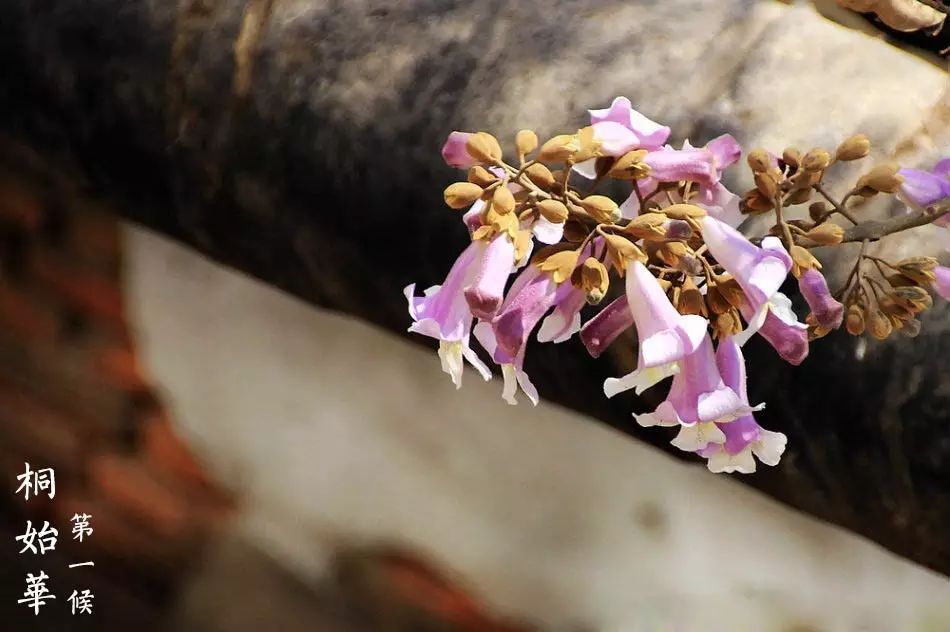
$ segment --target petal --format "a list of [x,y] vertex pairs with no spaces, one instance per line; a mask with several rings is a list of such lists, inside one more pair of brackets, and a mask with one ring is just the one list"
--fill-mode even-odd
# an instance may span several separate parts
[[463,344],[461,351],[464,358],[466,360],[472,365],[485,381],[490,381],[492,376],[491,372],[489,368],[468,345],[467,339]]
[[760,440],[752,444],[752,451],[755,455],[763,464],[771,466],[777,465],[786,448],[787,442],[787,438],[784,434],[777,432],[762,430]]
[[581,329],[580,336],[581,340],[592,357],[596,358],[622,333],[634,325],[634,319],[628,303],[626,295],[622,295],[606,306],[592,318],[585,323]]
[[539,399],[538,392],[526,372],[519,368],[516,368],[516,379],[522,390],[534,406],[538,405]]
[[689,452],[695,452],[705,448],[711,444],[722,444],[726,439],[724,433],[713,423],[698,423],[691,426],[681,426],[680,430],[676,437],[670,443],[680,449]]
[[621,392],[633,389],[637,395],[663,380],[679,373],[680,369],[678,362],[672,362],[665,364],[644,368],[640,368],[620,378],[606,378],[604,385],[604,390],[606,397],[611,398]]
[[459,131],[453,131],[449,135],[441,151],[442,156],[445,162],[450,166],[458,168],[467,169],[479,163],[470,156],[466,148],[467,140],[473,134]]
[[735,455],[731,455],[721,450],[710,456],[707,465],[708,469],[714,473],[732,473],[736,472],[750,474],[756,472],[756,464],[752,454],[751,449],[747,449]]
[[596,170],[596,158],[592,158],[576,164],[571,168],[577,173],[588,180],[593,180],[597,177]]
[[720,171],[736,163],[739,159],[741,155],[741,147],[734,137],[729,134],[723,134],[707,143],[706,148],[713,156],[716,162],[716,166]]
[[535,238],[540,242],[544,244],[554,244],[560,242],[563,235],[564,227],[564,223],[554,223],[541,216],[535,222],[532,228],[532,232]]
[[738,394],[730,388],[724,387],[699,395],[697,405],[698,421],[703,422],[719,422],[723,423],[731,421],[743,415],[750,413],[752,409],[746,404],[742,402]]
[[515,397],[517,390],[517,378],[515,368],[513,364],[507,363],[502,365],[502,372],[504,383],[502,397],[509,405],[516,405],[517,401]]
[[921,206],[928,206],[950,195],[950,182],[945,178],[932,173],[916,169],[902,169],[897,172],[905,179],[900,189],[902,195],[908,202]]
[[938,295],[945,299],[950,300],[950,267],[938,266],[934,268],[935,281],[933,285],[934,289]]
[[635,133],[620,123],[609,121],[604,121],[593,124],[593,133],[600,145],[601,154],[608,156],[619,157],[639,146],[639,138]]
[[462,355],[462,346],[461,342],[455,341],[440,341],[438,353],[443,371],[451,376],[452,381],[456,388],[461,388],[461,381],[463,368]]

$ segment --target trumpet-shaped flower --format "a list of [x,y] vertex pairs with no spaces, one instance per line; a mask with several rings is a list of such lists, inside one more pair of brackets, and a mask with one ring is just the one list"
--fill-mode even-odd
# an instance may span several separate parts
[[678,362],[696,351],[706,335],[707,321],[699,315],[680,315],[670,302],[657,280],[641,262],[633,261],[626,269],[626,293],[629,307],[635,323],[639,341],[638,368],[622,378],[609,378],[605,381],[604,390],[607,397],[612,397],[618,393],[633,388],[637,394],[679,371]]
[[671,444],[686,451],[694,452],[705,448],[710,444],[722,444],[727,438],[718,424],[725,424],[752,411],[747,402],[743,402],[739,394],[724,383],[719,371],[710,337],[706,333],[696,351],[683,359],[681,371],[675,375],[667,398],[653,413],[634,415],[640,426],[680,426],[680,432]]
[[[755,471],[756,465],[753,455],[766,465],[774,466],[778,463],[787,443],[787,439],[784,434],[763,429],[754,418],[751,411],[760,409],[765,406],[761,404],[739,418],[719,426],[726,438],[721,444],[709,445],[699,451],[700,455],[708,459],[707,465],[711,472],[732,472],[751,473]],[[716,352],[716,362],[721,376],[726,385],[739,395],[741,401],[748,406],[745,363],[740,349],[732,337],[726,337],[719,342]]]
[[[915,206],[926,207],[950,196],[950,157],[941,160],[929,171],[905,168],[897,172],[905,179],[900,189],[901,197],[908,203]],[[950,226],[950,215],[945,215],[934,222],[944,226]]]
[[744,292],[752,312],[746,329],[740,336],[739,344],[743,344],[763,323],[769,311],[780,307],[772,302],[792,266],[792,260],[777,237],[769,236],[763,238],[761,247],[756,246],[735,229],[725,223],[707,215],[703,220],[703,236],[711,254],[736,280]]
[[479,258],[470,284],[463,291],[472,315],[480,319],[491,320],[503,301],[505,286],[514,266],[515,246],[506,233],[499,233],[486,245],[481,248],[478,255]]
[[428,288],[422,297],[414,296],[415,284],[411,284],[404,289],[413,323],[408,331],[432,337],[440,341],[438,351],[443,370],[450,375],[455,386],[460,389],[464,357],[486,380],[490,379],[490,371],[469,346],[472,317],[463,291],[478,272],[480,253],[487,245],[483,242],[472,242],[461,254],[451,268],[443,284]]
[[804,271],[799,279],[799,287],[802,294],[812,311],[819,325],[826,329],[837,329],[843,321],[844,307],[841,303],[833,298],[829,289],[824,275],[816,269],[811,268]]
[[467,143],[472,134],[467,132],[453,131],[449,135],[442,149],[441,154],[444,160],[449,166],[462,169],[467,169],[479,163],[467,152]]
[[606,348],[621,334],[635,324],[634,318],[626,294],[615,299],[593,317],[581,327],[580,336],[581,340],[593,358],[599,357]]
[[[772,298],[769,309],[757,333],[767,340],[783,359],[793,365],[797,366],[809,355],[809,344],[807,332],[807,325],[799,321],[791,308],[792,303],[790,299],[779,291]],[[740,310],[747,321],[751,321],[755,314],[749,304],[744,304]],[[737,342],[747,339],[741,335],[736,337]]]

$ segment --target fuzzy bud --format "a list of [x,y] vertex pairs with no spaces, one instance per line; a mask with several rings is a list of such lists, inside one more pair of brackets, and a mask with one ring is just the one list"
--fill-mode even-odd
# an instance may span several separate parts
[[643,158],[647,155],[648,151],[640,149],[628,152],[619,158],[613,165],[609,172],[610,176],[617,179],[633,180],[643,178],[649,175],[650,171],[650,166],[643,162]]
[[563,162],[569,160],[580,149],[578,140],[575,135],[563,134],[554,137],[545,142],[541,147],[537,156],[537,159],[548,162]]
[[444,191],[444,201],[450,208],[457,209],[462,209],[467,207],[474,203],[483,193],[483,189],[478,185],[468,182],[457,182],[448,186]]
[[863,334],[865,330],[865,311],[859,304],[853,304],[848,308],[845,320],[845,327],[850,334],[857,336]]
[[694,314],[706,317],[708,312],[704,298],[691,276],[687,276],[681,287],[676,307],[680,313],[686,315],[690,315]]
[[619,207],[611,198],[600,195],[592,195],[582,200],[581,204],[585,211],[599,223],[614,223],[621,218]]
[[556,179],[550,170],[544,164],[536,163],[526,168],[525,173],[529,179],[533,183],[542,189],[547,190],[556,183]]
[[496,187],[492,196],[492,204],[494,209],[501,214],[506,214],[512,212],[515,207],[515,201],[514,196],[507,186],[502,185]]
[[819,221],[828,213],[829,209],[827,204],[819,201],[811,204],[808,208],[810,218],[814,221]]
[[763,195],[756,188],[746,193],[740,203],[740,209],[743,213],[750,214],[763,213],[773,209],[773,201]]
[[812,269],[821,269],[821,263],[806,249],[797,245],[793,245],[790,249],[789,253],[793,261],[793,273],[796,277],[800,276],[803,270]]
[[597,259],[593,257],[588,257],[581,266],[581,287],[587,294],[587,302],[595,305],[601,302],[607,291],[609,284],[609,275],[606,267]]
[[733,336],[741,332],[742,328],[742,323],[737,308],[732,308],[719,315],[715,320],[715,329],[719,339],[726,337]]
[[747,156],[747,162],[749,166],[754,173],[759,173],[768,171],[771,168],[772,164],[769,154],[764,149],[758,148],[751,151]]
[[787,147],[783,152],[782,157],[782,161],[793,170],[797,170],[801,163],[801,153],[799,149],[795,147]]
[[486,132],[477,132],[469,137],[466,144],[466,148],[470,156],[479,162],[488,163],[493,163],[501,159],[503,153],[500,145],[494,136]]
[[481,187],[485,188],[494,183],[497,179],[497,177],[481,166],[472,166],[468,172],[468,181]]
[[801,162],[801,166],[805,171],[816,172],[826,169],[831,164],[831,157],[828,151],[822,148],[815,148],[806,153]]
[[569,214],[567,207],[562,202],[552,199],[539,201],[537,206],[542,216],[549,221],[556,224],[564,223],[567,219]]
[[893,326],[890,320],[878,309],[871,309],[866,324],[867,331],[875,338],[879,340],[883,340],[887,338],[893,330]]
[[860,190],[869,190],[873,192],[890,193],[894,193],[898,191],[904,180],[902,176],[898,174],[899,166],[894,163],[888,163],[874,168],[858,180],[856,188]]
[[839,145],[836,151],[836,159],[842,161],[851,161],[861,159],[865,157],[869,154],[871,146],[869,139],[863,134],[858,134],[848,138]]
[[666,227],[667,217],[661,213],[652,212],[648,212],[637,216],[631,220],[623,230],[623,232],[639,239],[658,239],[666,237]]
[[834,245],[842,242],[844,235],[844,229],[836,224],[826,222],[808,230],[806,237],[819,244],[824,245]]
[[534,131],[525,129],[518,132],[515,139],[516,149],[519,156],[523,156],[533,151],[537,148],[539,140],[535,132]]

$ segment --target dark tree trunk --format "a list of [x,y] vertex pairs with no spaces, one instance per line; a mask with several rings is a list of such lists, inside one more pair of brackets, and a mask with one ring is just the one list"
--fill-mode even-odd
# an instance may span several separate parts
[[[409,321],[401,289],[414,280],[424,285],[439,282],[466,239],[457,215],[443,208],[441,190],[454,174],[438,162],[438,148],[449,130],[477,125],[480,112],[488,113],[484,126],[505,135],[516,129],[509,118],[492,127],[493,103],[521,99],[493,78],[499,50],[490,44],[505,37],[504,22],[526,25],[531,37],[511,34],[505,49],[528,73],[555,58],[577,67],[599,63],[593,52],[580,59],[559,48],[578,19],[608,19],[620,1],[535,3],[399,2],[309,2],[295,0],[5,0],[0,27],[0,161],[26,178],[40,178],[53,197],[78,184],[85,193],[111,200],[124,216],[188,243],[197,250],[321,306],[343,311],[395,332],[404,333]],[[837,334],[817,345],[801,368],[786,366],[760,339],[750,343],[751,396],[770,404],[759,420],[790,437],[783,464],[740,479],[789,504],[870,537],[898,553],[945,573],[950,571],[950,409],[948,309],[941,303],[930,313],[919,339],[871,343],[864,361],[855,360],[855,340]],[[657,402],[602,397],[602,379],[628,371],[636,356],[629,341],[620,340],[597,362],[576,342],[531,347],[526,366],[544,396],[669,450],[667,433],[637,430],[629,413]],[[549,98],[552,112],[542,131],[573,128],[589,102],[553,93],[532,96],[534,104]],[[670,111],[676,133],[690,130],[689,113]],[[730,2],[739,23],[746,2]],[[394,80],[376,85],[363,74]],[[657,18],[675,26],[677,16]],[[614,84],[604,94],[626,91]],[[559,114],[577,111],[576,121]]]

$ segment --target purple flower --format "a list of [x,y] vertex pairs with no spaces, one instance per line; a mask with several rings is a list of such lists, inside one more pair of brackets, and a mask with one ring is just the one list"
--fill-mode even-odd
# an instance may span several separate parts
[[494,361],[502,367],[503,382],[503,400],[512,405],[518,404],[515,395],[519,386],[533,404],[537,405],[539,399],[538,392],[523,368],[525,349],[524,345],[514,357],[497,345],[496,337],[491,324],[482,320],[475,327],[473,332],[476,338],[483,347],[492,357]]
[[428,288],[422,297],[414,296],[415,284],[411,284],[404,289],[413,323],[408,330],[440,340],[438,352],[443,370],[450,375],[455,386],[460,389],[464,357],[486,380],[490,379],[490,371],[469,346],[469,339],[472,317],[463,292],[478,271],[480,253],[487,245],[483,242],[472,242],[461,254],[451,268],[443,284]]
[[799,279],[799,287],[801,292],[820,326],[826,329],[837,329],[842,323],[844,311],[844,306],[838,301],[833,298],[829,289],[824,275],[816,269],[811,268],[804,271]]
[[933,287],[938,295],[945,299],[950,300],[950,267],[940,266],[936,266],[933,271],[935,276],[935,280]]
[[616,124],[632,133],[633,145],[628,149],[619,153],[613,153],[607,154],[618,156],[632,149],[657,149],[663,146],[670,134],[670,128],[655,122],[633,109],[630,100],[625,97],[619,96],[614,99],[609,108],[589,110],[592,124],[595,128],[595,136],[599,128],[606,135],[617,137],[622,137],[622,132],[611,126],[597,126],[602,123],[607,122]]
[[580,335],[581,340],[593,358],[599,357],[602,353],[619,335],[632,326],[635,322],[626,294],[624,294],[614,300],[602,309],[581,328]]
[[[540,342],[553,342],[557,344],[567,340],[580,330],[580,311],[586,303],[587,296],[585,290],[574,287],[571,282],[564,282],[558,287],[554,303],[554,309],[542,322],[536,338]],[[600,258],[604,249],[604,242],[602,238],[598,237],[584,248],[578,260],[581,263],[591,256]]]
[[671,444],[686,451],[694,452],[705,448],[710,444],[720,444],[726,442],[726,436],[717,424],[727,424],[733,420],[749,413],[753,410],[734,390],[725,384],[719,372],[711,340],[707,333],[695,352],[685,357],[681,363],[681,371],[674,376],[670,391],[665,401],[660,404],[654,412],[635,416],[637,422],[642,426],[680,426],[680,432]]
[[469,138],[472,134],[467,132],[453,131],[449,135],[441,151],[442,156],[444,160],[449,166],[462,169],[467,169],[479,163],[474,158],[470,156],[467,150],[466,145]]
[[[753,455],[766,465],[774,466],[778,463],[787,443],[787,438],[781,433],[764,430],[757,422],[751,412],[719,426],[725,437],[725,441],[720,444],[708,445],[699,451],[700,455],[708,459],[707,466],[713,473],[730,472],[753,473],[757,469]],[[738,394],[742,403],[748,406],[745,363],[740,349],[732,337],[726,337],[719,342],[716,352],[716,362],[724,383]],[[752,410],[760,410],[765,405],[760,405]]]
[[678,373],[678,362],[695,351],[706,335],[707,321],[700,316],[679,314],[670,302],[657,280],[641,262],[633,261],[626,270],[626,291],[629,307],[636,325],[639,343],[638,368],[622,378],[609,378],[605,381],[604,390],[607,397],[612,397],[618,393],[633,388],[638,394],[665,378]]
[[465,288],[464,294],[472,315],[480,319],[491,320],[503,301],[505,285],[514,265],[515,247],[505,232],[494,236],[489,243],[480,249],[478,263],[470,285]]
[[747,328],[740,336],[740,345],[760,327],[772,306],[771,302],[784,281],[792,265],[792,260],[777,237],[770,236],[763,238],[761,248],[753,244],[734,228],[710,216],[703,217],[703,235],[710,252],[716,259],[736,280],[742,289],[752,309],[752,315]]
[[905,178],[900,191],[905,200],[916,206],[926,207],[950,196],[950,157],[937,162],[931,171],[905,168],[899,170],[898,174]]
[[[757,333],[768,341],[784,360],[795,366],[799,365],[807,356],[809,351],[809,344],[807,332],[807,325],[798,321],[791,309],[791,299],[779,292],[772,298],[771,307],[768,311],[762,324]],[[754,311],[745,303],[740,310],[747,321],[751,321],[754,317]]]

